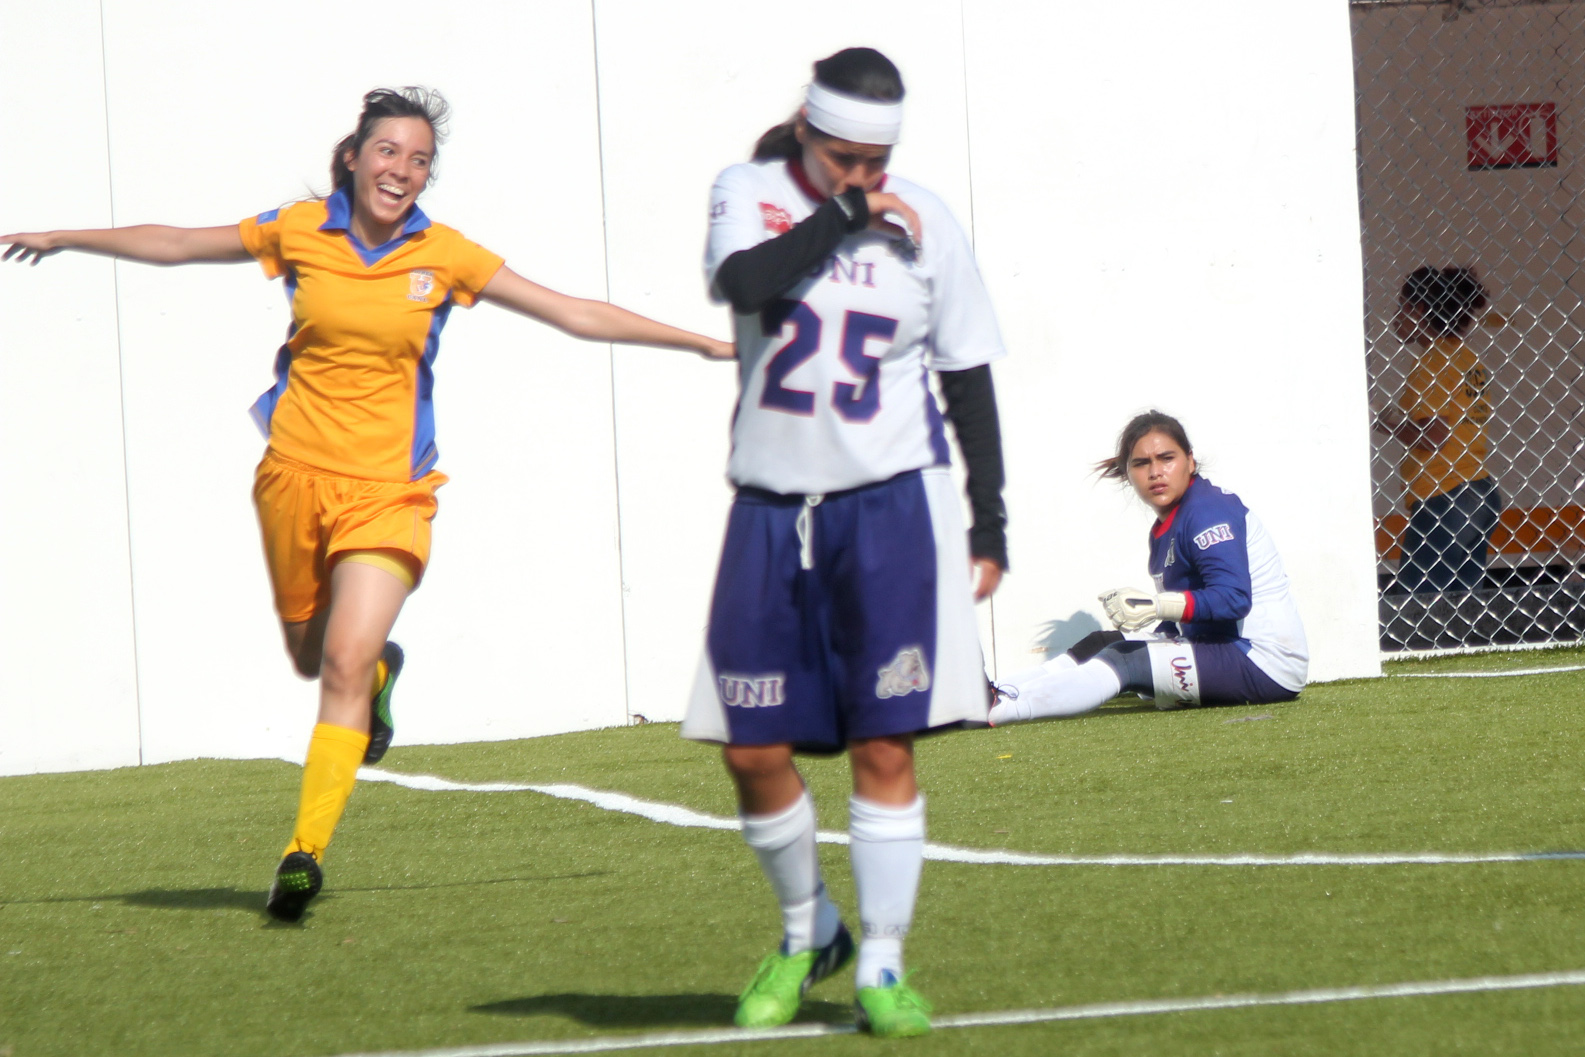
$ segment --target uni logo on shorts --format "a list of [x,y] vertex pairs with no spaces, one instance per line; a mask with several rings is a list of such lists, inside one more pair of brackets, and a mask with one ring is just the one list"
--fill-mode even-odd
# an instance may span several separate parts
[[785,703],[785,673],[773,673],[758,675],[744,675],[732,673],[721,673],[717,679],[720,700],[726,707],[754,708],[779,706]]
[[876,696],[880,698],[900,697],[909,693],[927,691],[930,686],[930,674],[924,659],[922,647],[915,646],[901,649],[889,665],[879,669]]

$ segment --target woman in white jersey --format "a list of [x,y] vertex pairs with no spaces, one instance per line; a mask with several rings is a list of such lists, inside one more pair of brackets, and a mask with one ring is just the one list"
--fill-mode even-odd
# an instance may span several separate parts
[[[729,477],[737,488],[714,594],[704,663],[682,734],[720,744],[737,789],[744,830],[782,906],[785,941],[763,963],[741,998],[735,1020],[746,1027],[781,1024],[795,1016],[803,991],[847,962],[854,945],[819,877],[813,805],[793,761],[794,750],[849,752],[855,784],[850,810],[851,856],[863,932],[856,979],[859,1025],[882,1037],[928,1032],[928,1005],[903,980],[901,943],[910,925],[922,862],[925,809],[914,779],[913,735],[986,715],[985,685],[972,601],[991,594],[1006,566],[999,429],[989,364],[1006,353],[964,232],[936,196],[885,171],[900,133],[903,87],[896,66],[873,49],[853,48],[820,61],[800,112],[762,137],[751,162],[726,168],[713,187],[706,269],[712,295],[733,305],[742,386],[733,424]],[[966,540],[943,421],[929,388],[935,371],[968,468],[975,527]]]
[[[1086,712],[1125,691],[1150,696],[1163,709],[1202,704],[1261,703],[1293,700],[1306,683],[1308,654],[1304,632],[1279,555],[1260,521],[1238,498],[1200,476],[1191,444],[1178,420],[1157,410],[1136,416],[1121,433],[1115,454],[1096,466],[1103,477],[1129,481],[1141,499],[1158,514],[1150,533],[1149,570],[1155,583],[1152,591],[1121,587],[1099,597],[1118,631],[1093,633],[1068,652],[1000,684],[990,718],[993,725]],[[1156,623],[1154,634],[1128,634],[1135,632]]]

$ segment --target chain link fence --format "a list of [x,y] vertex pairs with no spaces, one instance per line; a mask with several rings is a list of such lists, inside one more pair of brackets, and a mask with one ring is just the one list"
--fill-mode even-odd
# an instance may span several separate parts
[[1580,640],[1585,634],[1585,446],[1585,287],[1577,97],[1585,80],[1585,2],[1521,0],[1350,0],[1355,60],[1368,374],[1375,419],[1372,468],[1383,650],[1402,651]]

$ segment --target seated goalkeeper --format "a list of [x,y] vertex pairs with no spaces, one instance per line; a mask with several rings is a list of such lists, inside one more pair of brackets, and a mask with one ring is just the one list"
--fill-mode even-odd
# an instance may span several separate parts
[[1306,682],[1308,656],[1305,635],[1279,555],[1259,519],[1234,495],[1201,476],[1183,425],[1170,415],[1154,410],[1134,417],[1121,434],[1115,454],[1096,466],[1102,477],[1127,481],[1158,517],[1150,533],[1149,567],[1155,589],[1118,588],[1099,596],[1117,631],[1093,633],[1064,654],[999,684],[990,714],[991,725],[1084,713],[1125,691],[1153,698],[1163,710],[1201,704],[1268,703],[1295,699]]

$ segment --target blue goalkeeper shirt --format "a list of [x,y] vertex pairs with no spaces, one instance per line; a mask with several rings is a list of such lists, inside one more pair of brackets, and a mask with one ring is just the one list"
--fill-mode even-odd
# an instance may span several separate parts
[[1157,592],[1180,592],[1186,595],[1185,615],[1180,624],[1164,623],[1156,630],[1192,641],[1235,642],[1263,672],[1284,688],[1298,693],[1306,683],[1309,647],[1278,551],[1258,518],[1245,507],[1240,498],[1197,475],[1175,508],[1151,529],[1149,567]]

